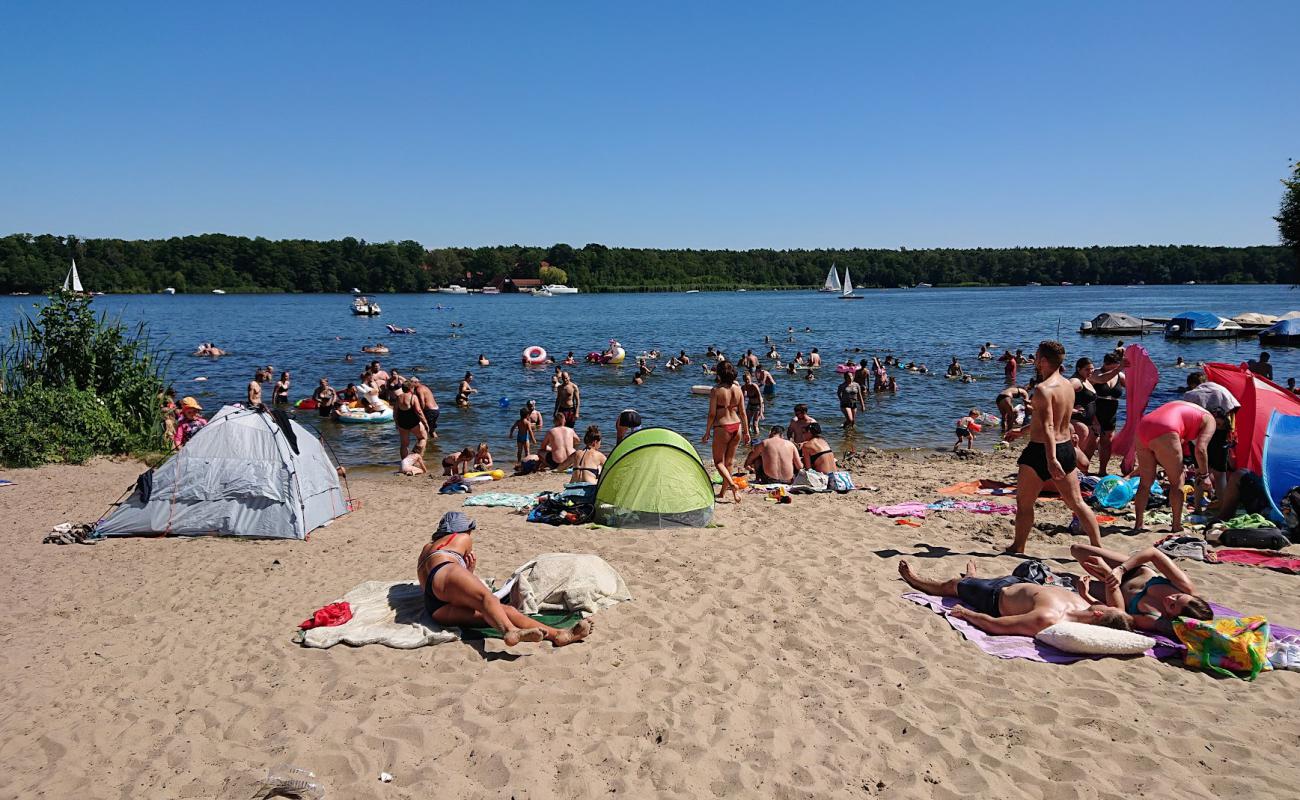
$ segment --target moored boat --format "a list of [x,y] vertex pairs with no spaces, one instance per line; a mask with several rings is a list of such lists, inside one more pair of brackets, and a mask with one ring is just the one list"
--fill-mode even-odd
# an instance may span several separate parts
[[436,290],[437,293],[447,294],[464,295],[468,294],[468,289],[462,286],[456,284],[452,284],[445,287],[441,287]]
[[377,303],[364,296],[359,296],[353,300],[351,307],[353,315],[370,316],[378,316],[381,312],[381,308]]
[[1174,316],[1165,326],[1165,334],[1166,338],[1187,339],[1236,338],[1250,334],[1240,324],[1212,313],[1200,311],[1190,311]]

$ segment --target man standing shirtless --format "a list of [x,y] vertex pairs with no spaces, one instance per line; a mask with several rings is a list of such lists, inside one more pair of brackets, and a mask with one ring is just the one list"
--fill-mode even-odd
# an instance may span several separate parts
[[437,441],[438,437],[437,430],[440,411],[438,404],[431,390],[417,378],[411,378],[411,382],[414,386],[414,392],[419,401],[426,428],[427,438]]
[[572,379],[568,372],[561,372],[556,390],[555,405],[555,414],[563,415],[565,426],[572,428],[580,416],[580,407],[581,399],[579,387]]
[[[1065,357],[1065,348],[1059,342],[1046,340],[1041,342],[1035,356],[1035,364],[1040,380],[1035,386],[1031,404],[1032,413],[1029,428],[1030,441],[1018,461],[1019,467],[1016,495],[1015,538],[1007,552],[1023,555],[1034,520],[1035,503],[1047,481],[1053,481],[1056,490],[1069,509],[1074,513],[1092,545],[1100,547],[1100,532],[1094,512],[1083,501],[1076,476],[1076,454],[1071,435],[1071,415],[1074,404],[1074,388],[1059,372]],[[1007,432],[1006,439],[1012,440],[1022,435],[1024,429]]]
[[961,577],[942,581],[926,580],[915,574],[907,561],[899,561],[899,574],[910,587],[927,594],[961,599],[963,605],[954,606],[949,612],[951,616],[964,620],[988,634],[1033,636],[1057,622],[1071,621],[1128,631],[1132,631],[1132,621],[1125,613],[1058,586],[1042,585],[1011,575],[988,579],[976,577],[976,567],[972,559]]

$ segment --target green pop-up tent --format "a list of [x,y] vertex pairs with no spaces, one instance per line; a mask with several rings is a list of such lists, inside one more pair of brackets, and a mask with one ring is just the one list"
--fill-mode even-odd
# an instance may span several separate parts
[[714,508],[713,487],[706,469],[691,444],[679,434],[666,428],[645,428],[631,434],[615,447],[603,467],[595,494],[595,520],[600,524],[624,528],[703,527],[711,521]]

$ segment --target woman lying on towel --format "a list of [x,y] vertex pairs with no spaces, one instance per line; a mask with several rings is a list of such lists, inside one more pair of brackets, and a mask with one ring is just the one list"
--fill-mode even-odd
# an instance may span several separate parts
[[1196,588],[1185,572],[1180,569],[1168,555],[1152,546],[1127,556],[1119,552],[1095,546],[1078,544],[1071,547],[1071,554],[1090,575],[1105,582],[1110,575],[1118,580],[1118,592],[1108,591],[1104,600],[1106,604],[1122,610],[1133,618],[1135,629],[1146,631],[1156,631],[1171,635],[1173,618],[1181,616],[1204,620],[1213,620],[1213,613],[1207,602],[1196,594]]
[[461,512],[447,512],[442,518],[430,543],[424,546],[417,565],[417,575],[423,590],[424,604],[434,621],[442,625],[454,627],[476,627],[489,625],[501,631],[503,640],[508,647],[523,642],[538,642],[546,640],[558,647],[581,641],[591,633],[593,626],[589,620],[583,620],[569,630],[559,630],[543,625],[512,607],[501,603],[481,580],[473,574],[476,565],[471,534],[477,523]]

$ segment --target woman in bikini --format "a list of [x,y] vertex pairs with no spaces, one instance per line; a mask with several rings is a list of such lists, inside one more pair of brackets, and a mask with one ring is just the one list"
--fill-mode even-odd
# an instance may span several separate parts
[[476,564],[471,534],[477,523],[461,512],[448,512],[443,516],[431,541],[423,547],[417,565],[417,576],[423,591],[424,605],[435,623],[450,627],[475,627],[490,625],[501,631],[506,646],[546,640],[558,647],[581,641],[591,633],[594,625],[587,619],[567,630],[556,629],[541,624],[511,606],[502,604],[474,573]]
[[800,445],[800,454],[803,459],[805,468],[826,474],[836,471],[837,463],[833,451],[822,435],[822,430],[819,423],[814,422],[807,426],[807,432],[812,436]]
[[572,462],[572,483],[597,483],[607,456],[600,450],[601,442],[601,433],[598,426],[592,425],[587,428],[583,440],[586,448],[575,453]]
[[1071,546],[1071,554],[1091,576],[1104,582],[1112,573],[1118,580],[1118,590],[1096,600],[1129,613],[1136,629],[1172,634],[1171,621],[1180,615],[1206,621],[1213,619],[1212,609],[1204,599],[1197,595],[1195,585],[1168,555],[1153,546],[1126,556],[1122,553],[1096,546],[1079,544]]
[[741,389],[736,383],[737,373],[735,367],[730,361],[719,361],[717,368],[717,384],[711,391],[706,431],[700,442],[708,443],[713,436],[712,454],[714,463],[722,482],[718,495],[719,500],[729,488],[735,503],[740,503],[738,488],[733,479],[731,470],[738,444],[742,439],[747,445],[750,441],[749,428]]

